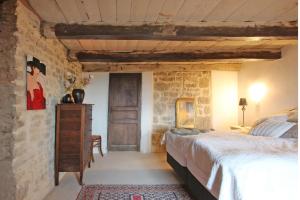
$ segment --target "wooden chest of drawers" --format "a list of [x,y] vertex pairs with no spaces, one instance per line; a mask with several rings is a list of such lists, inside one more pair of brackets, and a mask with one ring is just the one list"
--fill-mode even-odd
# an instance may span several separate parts
[[59,181],[59,172],[80,172],[80,179],[79,181],[82,185],[82,179],[84,170],[86,166],[90,164],[90,150],[92,123],[92,104],[61,104],[57,105],[56,116],[56,132],[55,173],[55,184],[58,185]]

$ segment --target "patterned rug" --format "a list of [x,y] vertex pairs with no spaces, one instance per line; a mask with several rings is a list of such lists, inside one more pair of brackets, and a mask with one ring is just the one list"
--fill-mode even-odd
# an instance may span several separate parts
[[189,195],[184,189],[182,185],[84,185],[78,195],[77,200],[190,200],[192,199]]

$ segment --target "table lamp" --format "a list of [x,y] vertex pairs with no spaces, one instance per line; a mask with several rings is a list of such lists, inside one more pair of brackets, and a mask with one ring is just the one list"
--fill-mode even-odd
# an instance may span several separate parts
[[246,98],[240,98],[239,102],[239,106],[243,106],[242,107],[243,116],[242,127],[244,127],[244,113],[246,109],[245,107],[247,106],[247,102]]

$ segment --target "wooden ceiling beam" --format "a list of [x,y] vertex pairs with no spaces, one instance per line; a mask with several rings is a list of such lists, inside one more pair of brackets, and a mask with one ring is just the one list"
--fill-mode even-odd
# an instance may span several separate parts
[[238,27],[218,27],[214,26],[206,27],[179,26],[167,25],[152,25],[130,26],[93,25],[65,24],[55,24],[54,30],[56,37],[60,39],[87,39],[110,40],[163,40],[186,41],[218,40],[230,39],[231,40],[248,40],[271,39],[297,39],[298,33],[298,27],[272,26],[260,26]]
[[205,63],[185,64],[158,64],[160,63],[152,64],[131,64],[109,63],[105,63],[101,64],[97,63],[93,63],[88,64],[84,64],[83,67],[83,71],[86,72],[142,72],[151,71],[155,72],[170,71],[208,71],[212,70],[233,71],[239,71],[241,67],[241,64],[237,63],[215,63],[209,64]]
[[123,62],[127,63],[134,62],[193,62],[206,61],[241,60],[275,60],[281,58],[281,51],[250,51],[248,52],[214,52],[204,53],[206,52],[200,53],[155,53],[139,54],[117,53],[108,53],[110,54],[105,53],[85,52],[79,52],[75,54],[79,62],[83,63],[88,62],[104,62],[119,63]]

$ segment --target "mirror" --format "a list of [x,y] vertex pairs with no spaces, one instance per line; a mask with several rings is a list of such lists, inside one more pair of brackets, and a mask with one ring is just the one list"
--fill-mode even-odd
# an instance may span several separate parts
[[176,101],[176,128],[194,128],[195,126],[195,111],[194,98],[178,98]]

